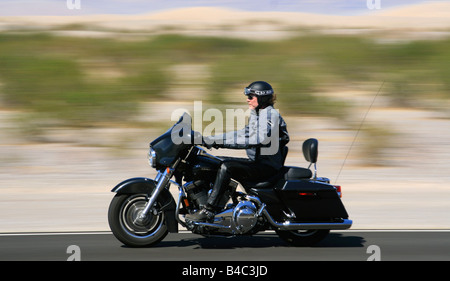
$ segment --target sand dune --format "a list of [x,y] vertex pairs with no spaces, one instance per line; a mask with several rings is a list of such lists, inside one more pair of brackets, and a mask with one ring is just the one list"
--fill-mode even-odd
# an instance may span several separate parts
[[450,18],[450,2],[430,2],[428,3],[418,4],[388,9],[382,9],[377,12],[377,16],[390,17],[403,17],[426,18]]
[[77,16],[66,16],[0,17],[0,24],[4,25],[32,24],[36,26],[44,26],[65,25],[77,23],[86,24],[94,24],[100,26],[117,29],[139,30],[163,26],[181,26],[185,28],[201,26],[205,28],[215,26],[231,26],[235,28],[248,25],[262,23],[273,25],[290,27],[295,26],[306,26],[336,28],[357,28],[361,27],[391,29],[401,28],[418,29],[450,29],[450,2],[432,2],[422,4],[411,5],[388,9],[372,10],[367,9],[367,13],[356,16],[345,16],[314,14],[295,12],[250,12],[221,8],[205,7],[183,8],[136,15],[99,15]]

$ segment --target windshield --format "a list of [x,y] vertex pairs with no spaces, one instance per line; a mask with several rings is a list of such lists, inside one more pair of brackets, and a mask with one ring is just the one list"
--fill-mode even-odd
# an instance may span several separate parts
[[170,129],[150,143],[150,147],[152,147],[156,153],[156,161],[157,165],[166,167],[171,165],[186,148],[190,147],[192,143],[192,137],[193,133],[191,127],[191,116],[185,112],[174,125]]

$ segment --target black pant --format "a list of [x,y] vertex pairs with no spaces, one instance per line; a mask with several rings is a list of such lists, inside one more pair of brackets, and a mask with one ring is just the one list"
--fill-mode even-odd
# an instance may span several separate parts
[[276,169],[270,166],[249,160],[245,158],[221,157],[223,161],[218,171],[212,191],[207,201],[207,209],[216,209],[224,206],[218,206],[219,202],[232,178],[238,181],[249,181],[266,179],[274,175],[277,171]]

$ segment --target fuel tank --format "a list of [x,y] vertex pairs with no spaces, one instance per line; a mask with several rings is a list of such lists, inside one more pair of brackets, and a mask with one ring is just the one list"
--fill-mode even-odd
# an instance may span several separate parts
[[192,164],[191,174],[192,180],[199,179],[201,179],[205,181],[210,181],[214,182],[218,170],[221,164],[221,163],[220,159],[212,157],[205,155],[198,155]]

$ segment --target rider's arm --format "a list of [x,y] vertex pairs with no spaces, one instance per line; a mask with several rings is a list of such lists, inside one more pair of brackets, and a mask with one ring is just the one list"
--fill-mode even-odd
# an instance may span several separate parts
[[206,145],[210,147],[220,148],[243,149],[248,148],[248,125],[246,127],[240,130],[228,132],[227,133],[211,136],[203,137],[203,140]]
[[240,130],[218,135],[206,137],[204,137],[204,141],[207,145],[218,148],[245,149],[256,147],[271,146],[273,140],[278,141],[280,136],[279,127],[281,119],[278,112],[272,108],[265,110],[260,110],[260,114],[256,116],[256,112],[252,111],[249,120],[249,124],[244,128]]

